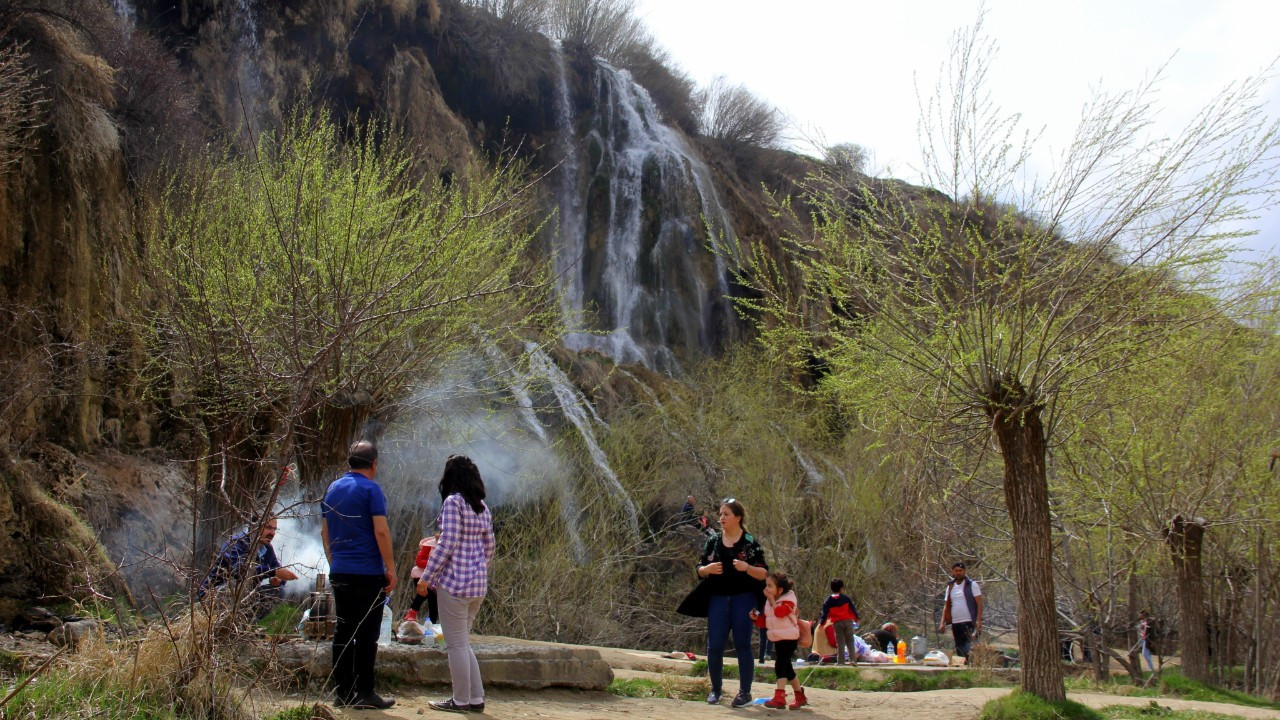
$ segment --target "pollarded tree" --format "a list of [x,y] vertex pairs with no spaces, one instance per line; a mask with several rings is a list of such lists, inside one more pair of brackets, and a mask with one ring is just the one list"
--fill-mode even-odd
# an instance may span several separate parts
[[526,252],[540,224],[517,168],[475,169],[449,179],[417,179],[411,152],[393,134],[374,129],[340,128],[325,115],[298,111],[277,133],[262,135],[252,155],[225,154],[198,157],[174,182],[164,197],[142,257],[150,284],[147,301],[159,384],[167,386],[179,413],[207,437],[212,495],[243,511],[251,503],[263,506],[262,490],[287,462],[297,462],[307,483],[320,483],[371,414],[389,415],[417,383],[428,382],[455,353],[476,346],[482,331],[497,342],[505,334],[554,325],[546,303],[549,290],[544,269]]
[[[814,233],[786,240],[803,278],[804,297],[798,297],[774,259],[759,251],[748,260],[742,278],[758,295],[739,303],[760,318],[763,340],[780,353],[827,368],[825,383],[863,410],[903,415],[940,441],[971,442],[998,448],[1003,465],[1003,491],[1013,531],[1024,690],[1049,699],[1064,698],[1055,618],[1052,537],[1046,466],[1057,423],[1107,405],[1103,379],[1157,356],[1169,334],[1229,311],[1233,289],[1215,284],[1216,270],[1252,207],[1273,197],[1280,149],[1280,134],[1257,100],[1266,78],[1251,78],[1218,94],[1175,138],[1149,138],[1154,84],[1130,92],[1097,96],[1085,109],[1076,136],[1047,181],[1019,187],[1031,148],[1015,117],[1004,117],[985,91],[992,46],[978,25],[955,38],[951,62],[921,120],[927,183],[940,191],[913,190],[895,183],[869,183],[853,201],[821,181],[813,183]],[[815,319],[812,308],[828,309]]]

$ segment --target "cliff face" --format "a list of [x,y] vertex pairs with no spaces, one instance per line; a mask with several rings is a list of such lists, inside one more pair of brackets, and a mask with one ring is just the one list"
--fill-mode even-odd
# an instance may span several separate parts
[[221,134],[239,137],[244,147],[298,104],[326,106],[340,118],[388,121],[414,144],[420,173],[448,176],[497,152],[515,152],[549,174],[538,189],[554,218],[545,246],[570,277],[560,289],[565,310],[589,313],[589,329],[614,332],[607,343],[588,333],[569,338],[569,350],[594,348],[621,360],[671,372],[746,335],[725,296],[731,292],[730,254],[712,252],[705,239],[709,227],[717,243],[755,242],[776,235],[759,184],[783,188],[805,163],[785,154],[767,159],[771,171],[742,173],[729,152],[688,139],[629,75],[580,54],[565,56],[542,35],[517,30],[457,0],[284,0],[270,4],[213,0],[42,0],[0,12],[0,48],[21,49],[18,65],[35,89],[22,114],[0,118],[17,128],[17,162],[0,168],[0,325],[11,349],[0,362],[0,556],[1,596],[25,598],[83,591],[60,566],[36,561],[35,547],[80,548],[99,574],[108,564],[89,547],[96,533],[117,561],[148,545],[185,557],[190,545],[171,523],[122,542],[140,508],[183,508],[194,468],[140,458],[156,447],[186,459],[199,454],[199,431],[178,426],[166,413],[166,398],[149,396],[142,374],[150,359],[133,309],[146,295],[134,264],[147,207],[162,186],[159,180],[182,152]]

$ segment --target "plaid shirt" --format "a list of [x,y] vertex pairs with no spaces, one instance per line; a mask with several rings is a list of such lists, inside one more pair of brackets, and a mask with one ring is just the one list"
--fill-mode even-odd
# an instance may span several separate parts
[[440,515],[441,536],[437,547],[431,554],[422,576],[432,588],[442,588],[455,597],[468,598],[481,597],[486,594],[488,564],[494,554],[495,544],[490,510],[485,506],[482,513],[474,513],[461,494],[454,493],[444,501]]

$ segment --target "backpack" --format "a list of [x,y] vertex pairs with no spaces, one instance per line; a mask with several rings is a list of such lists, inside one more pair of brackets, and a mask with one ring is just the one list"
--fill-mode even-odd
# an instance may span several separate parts
[[810,648],[813,643],[813,631],[811,622],[797,617],[797,624],[799,631],[799,637],[797,643],[799,648]]

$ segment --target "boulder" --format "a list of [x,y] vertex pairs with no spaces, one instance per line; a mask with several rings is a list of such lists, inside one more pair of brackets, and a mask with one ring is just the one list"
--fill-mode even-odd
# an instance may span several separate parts
[[[537,689],[561,687],[589,690],[605,690],[613,680],[613,671],[596,650],[583,647],[526,645],[500,638],[486,638],[472,643],[485,686]],[[450,683],[448,660],[445,650],[432,645],[397,645],[379,647],[376,668],[378,675],[411,685],[445,685]],[[299,641],[273,647],[269,651],[276,663],[291,670],[305,672],[322,683],[331,673],[331,646],[327,643]]]
[[97,620],[83,619],[64,624],[48,633],[47,640],[56,646],[61,647],[65,645],[70,645],[70,649],[74,650],[79,647],[83,639],[89,635],[101,632],[101,627]]

